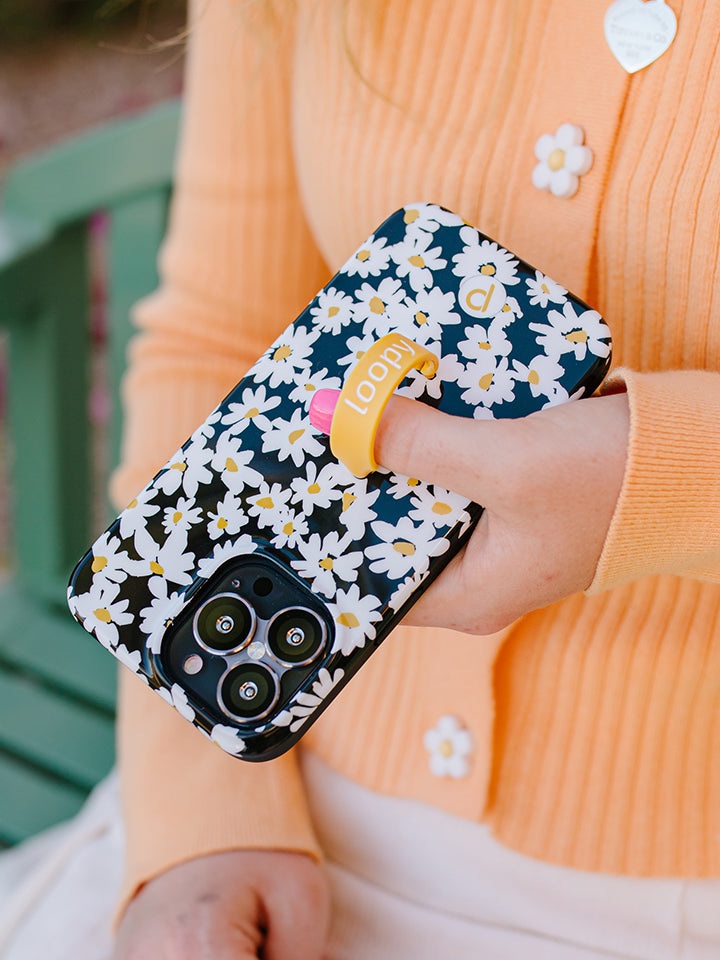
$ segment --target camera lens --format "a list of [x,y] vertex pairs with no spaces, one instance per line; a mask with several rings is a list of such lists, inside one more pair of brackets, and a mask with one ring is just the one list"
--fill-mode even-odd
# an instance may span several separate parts
[[271,709],[279,696],[279,686],[275,674],[267,668],[256,663],[244,663],[231,668],[220,681],[218,693],[221,707],[232,718],[243,721],[255,720],[265,716]]
[[272,655],[280,662],[287,665],[302,665],[314,660],[325,644],[326,634],[325,625],[316,614],[307,609],[298,607],[281,611],[274,616],[268,625],[267,642]]
[[240,648],[249,640],[255,629],[255,614],[251,606],[242,598],[234,594],[220,594],[211,598],[200,607],[195,616],[193,626],[195,635],[199,643],[210,652],[229,652]]

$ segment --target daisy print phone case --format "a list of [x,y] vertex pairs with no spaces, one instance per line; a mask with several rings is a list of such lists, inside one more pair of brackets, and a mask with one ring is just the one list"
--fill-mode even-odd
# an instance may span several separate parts
[[76,568],[67,594],[73,615],[105,647],[201,731],[229,753],[248,760],[270,760],[290,747],[356,672],[470,535],[483,507],[437,486],[379,469],[360,480],[332,455],[327,437],[312,426],[308,414],[309,402],[318,388],[338,388],[373,342],[394,332],[431,351],[440,361],[432,380],[412,369],[396,391],[456,415],[479,418],[517,417],[594,392],[610,363],[610,333],[600,314],[443,207],[414,203],[393,214],[368,238],[93,546]]

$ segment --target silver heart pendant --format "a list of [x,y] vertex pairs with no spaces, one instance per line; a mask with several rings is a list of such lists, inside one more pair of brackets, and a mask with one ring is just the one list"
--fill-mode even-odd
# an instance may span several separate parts
[[677,28],[677,19],[673,11],[664,0],[615,0],[605,13],[604,24],[605,36],[611,51],[622,67],[629,73],[637,72],[655,61],[669,48],[675,36]]

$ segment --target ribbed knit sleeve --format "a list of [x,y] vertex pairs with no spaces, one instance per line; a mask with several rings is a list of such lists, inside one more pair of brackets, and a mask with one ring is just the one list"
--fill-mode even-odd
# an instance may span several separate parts
[[707,371],[668,371],[657,373],[641,373],[621,368],[606,382],[605,391],[627,389],[631,414],[629,445],[623,486],[590,593],[596,593],[649,574],[669,573],[720,583],[720,374]]
[[[189,60],[184,119],[169,232],[161,256],[161,289],[137,307],[135,318],[140,331],[133,344],[124,390],[126,421],[123,462],[112,483],[116,503],[125,503],[144,485],[327,279],[327,271],[306,226],[294,180],[289,118],[289,80],[293,26],[284,3],[277,18],[273,5],[198,1],[191,6]],[[189,857],[232,847],[271,847],[317,853],[317,848],[304,805],[299,775],[292,756],[258,766],[230,759],[153,696],[132,676],[121,682],[119,741],[127,836],[127,861],[122,903],[149,877]]]

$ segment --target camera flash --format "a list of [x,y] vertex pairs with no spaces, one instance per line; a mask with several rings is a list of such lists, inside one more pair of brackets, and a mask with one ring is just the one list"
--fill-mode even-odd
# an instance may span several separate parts
[[265,645],[260,641],[255,641],[249,645],[247,652],[248,656],[253,660],[259,660],[265,655]]
[[203,661],[200,655],[195,654],[188,656],[183,665],[184,672],[189,675],[194,675],[200,672],[203,666]]

